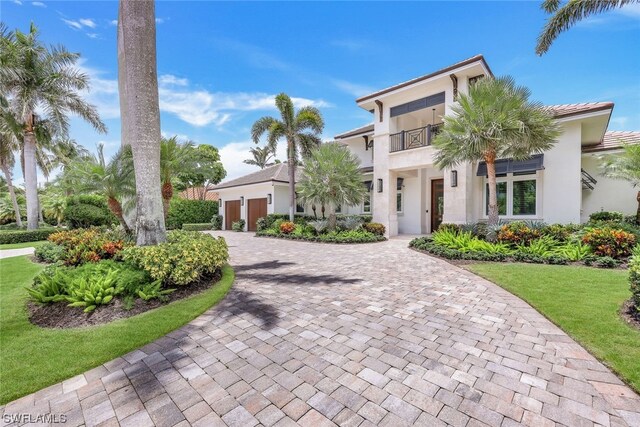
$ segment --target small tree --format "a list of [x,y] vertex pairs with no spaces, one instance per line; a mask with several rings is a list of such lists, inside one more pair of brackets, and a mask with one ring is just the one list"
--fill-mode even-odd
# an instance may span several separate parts
[[[640,186],[640,145],[634,144],[624,145],[624,153],[604,156],[602,159],[603,175],[613,179],[624,180],[628,181],[635,187]],[[636,215],[636,223],[640,224],[640,191],[638,191],[636,198],[638,205]]]
[[217,184],[226,176],[226,172],[220,160],[219,150],[215,147],[207,144],[199,144],[189,151],[186,162],[190,166],[188,169],[184,168],[178,172],[177,177],[176,188],[181,191],[192,187],[193,192],[198,192],[197,200],[205,200],[208,187]]
[[443,130],[434,139],[433,144],[436,149],[435,164],[442,169],[452,167],[460,163],[486,161],[489,192],[489,210],[488,221],[490,225],[496,225],[499,221],[496,188],[496,178],[495,161],[501,158],[512,158],[516,160],[524,160],[537,153],[541,153],[551,148],[560,132],[551,115],[539,104],[528,100],[530,92],[527,88],[516,85],[511,77],[490,78],[486,77],[471,86],[468,94],[459,94],[458,103],[452,106],[453,115],[445,116]]
[[[249,149],[253,157],[252,159],[247,159],[243,161],[243,163],[260,167],[261,170],[271,165],[270,160],[276,157],[273,148],[274,147],[266,146],[264,147],[253,147]],[[274,159],[274,163],[278,161]]]
[[297,187],[301,200],[305,203],[311,203],[317,205],[324,206],[328,213],[328,230],[334,230],[336,226],[336,216],[335,211],[337,206],[349,206],[361,204],[364,199],[367,190],[363,184],[359,158],[347,148],[336,142],[321,144],[305,162],[301,180]]
[[162,138],[160,149],[160,162],[161,190],[163,201],[164,218],[166,223],[170,202],[174,192],[174,188],[173,181],[177,179],[178,174],[183,171],[190,171],[195,165],[195,160],[191,153],[194,148],[193,142],[187,141],[183,143],[178,142],[177,137],[175,136],[170,138]]

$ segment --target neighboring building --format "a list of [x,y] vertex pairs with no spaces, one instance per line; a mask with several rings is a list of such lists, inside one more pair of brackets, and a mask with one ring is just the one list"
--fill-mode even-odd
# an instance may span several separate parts
[[213,189],[213,185],[207,188],[203,187],[191,187],[184,190],[180,192],[178,196],[184,199],[194,200],[198,200],[217,201],[219,197],[218,193]]
[[[356,100],[357,105],[373,114],[374,123],[338,135],[334,138],[357,154],[361,161],[364,183],[369,189],[369,195],[361,206],[341,207],[341,212],[348,214],[372,214],[374,221],[384,224],[389,235],[431,233],[442,223],[466,223],[487,220],[487,191],[486,166],[484,162],[463,164],[449,170],[441,170],[433,165],[435,151],[431,144],[432,138],[440,130],[443,116],[450,114],[457,93],[466,93],[470,83],[492,73],[483,56],[479,55],[438,71],[376,92]],[[577,223],[586,221],[591,213],[603,210],[614,210],[632,214],[637,210],[636,190],[627,182],[608,179],[600,175],[600,155],[619,152],[623,143],[640,143],[640,132],[606,131],[614,105],[610,102],[589,103],[547,106],[564,131],[553,148],[526,161],[501,160],[497,163],[500,218],[507,220],[527,219],[556,223]],[[248,230],[255,229],[255,219],[262,213],[288,213],[288,183],[286,164],[280,164],[214,187],[225,206],[221,212],[228,214],[225,222],[230,229],[229,219],[238,218],[248,219]]]

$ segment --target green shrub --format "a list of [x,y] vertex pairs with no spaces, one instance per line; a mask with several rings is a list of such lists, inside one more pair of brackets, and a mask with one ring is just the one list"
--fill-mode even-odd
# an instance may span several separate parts
[[560,255],[556,254],[552,254],[543,257],[546,263],[554,265],[565,265],[569,263],[570,261],[567,257]]
[[65,222],[72,228],[86,228],[94,226],[107,226],[117,224],[119,220],[109,211],[105,197],[97,195],[80,195],[67,198],[64,213]]
[[498,241],[514,245],[527,245],[532,241],[541,237],[542,233],[541,228],[538,223],[528,223],[524,221],[518,221],[502,225],[499,230],[497,236]]
[[526,253],[542,257],[546,257],[554,255],[555,251],[561,244],[560,242],[549,236],[544,236],[539,238],[529,241],[528,245],[522,244],[517,245],[517,251],[521,253]]
[[1,225],[0,226],[0,230],[13,230],[26,229],[26,227],[24,224],[22,227],[18,227],[17,224],[18,223],[13,222]]
[[319,234],[323,233],[327,230],[328,226],[328,220],[324,219],[320,219],[322,220],[317,220],[311,221],[308,223],[315,233],[315,234]]
[[630,288],[632,295],[632,303],[637,313],[640,313],[640,244],[634,248],[632,257],[629,263],[629,274]]
[[355,230],[361,227],[363,223],[362,218],[358,216],[349,216],[344,218],[337,221],[337,228],[344,230]]
[[513,254],[513,257],[514,261],[520,262],[531,263],[537,263],[541,264],[545,262],[545,258],[539,255],[528,253],[520,252],[518,251]]
[[214,215],[211,220],[212,228],[214,230],[220,230],[222,229],[223,221],[223,216],[218,214],[216,215]]
[[239,220],[232,223],[232,230],[238,232],[243,232],[245,227],[246,222],[245,222],[244,218]]
[[214,215],[218,215],[218,202],[206,200],[192,200],[177,198],[173,198],[170,202],[169,212],[167,216],[166,225],[168,229],[180,229],[186,223],[192,224],[199,223],[204,223],[210,221]]
[[267,218],[265,217],[261,217],[256,220],[256,228],[258,232],[261,231],[266,230],[268,227],[267,223],[268,225]]
[[55,263],[59,261],[63,257],[64,253],[64,248],[60,246],[54,244],[50,242],[46,242],[35,249],[34,255],[38,261],[46,263]]
[[487,227],[487,223],[483,222],[471,222],[473,223],[468,223],[457,226],[460,231],[471,232],[475,236],[481,239],[486,240],[488,231]]
[[94,275],[90,277],[77,277],[70,282],[67,286],[69,295],[66,297],[70,307],[79,307],[84,308],[85,313],[91,312],[101,305],[105,305],[111,302],[114,297],[122,292],[122,288],[117,283],[117,279],[118,271],[114,269],[103,275]]
[[542,229],[542,236],[549,236],[559,241],[563,242],[569,240],[572,235],[580,230],[582,227],[581,225],[573,224],[551,224],[553,225],[548,225]]
[[123,251],[123,258],[137,267],[148,272],[152,279],[161,281],[165,284],[185,285],[199,280],[204,276],[212,274],[228,262],[228,250],[224,238],[215,238],[207,234],[197,232],[179,231],[171,231],[168,236],[168,242],[160,245],[128,248]]
[[169,289],[162,289],[162,283],[159,279],[153,282],[141,287],[137,292],[137,296],[146,301],[157,299],[165,303],[168,299],[168,295],[172,293],[176,290],[175,288]]
[[182,229],[188,231],[205,231],[212,230],[212,224],[210,223],[206,223],[188,224],[186,223],[182,225]]
[[636,238],[634,234],[629,233],[620,229],[600,228],[588,229],[581,241],[591,247],[596,255],[606,257],[611,257],[617,259],[629,256],[636,242]]
[[289,234],[281,233],[278,229],[270,228],[255,234],[258,236],[275,237],[292,240],[300,240],[316,242],[331,243],[367,243],[387,240],[382,236],[376,235],[361,229],[357,230],[339,231],[334,231],[326,233],[317,234],[312,224],[317,221],[313,221],[309,224],[305,225],[297,225],[294,231]]
[[31,242],[46,240],[49,236],[58,230],[54,228],[41,228],[36,230],[26,230],[4,231],[0,231],[0,244],[7,244]]
[[562,245],[555,248],[554,252],[558,255],[564,256],[571,261],[574,262],[583,260],[592,253],[591,247],[582,243],[580,240],[576,243],[572,243],[568,242]]
[[68,294],[67,288],[70,283],[69,277],[64,273],[66,272],[62,269],[57,268],[50,271],[40,273],[34,280],[34,286],[30,288],[25,288],[33,300],[40,303],[45,303],[65,301]]
[[618,266],[619,265],[619,261],[611,257],[607,256],[602,256],[604,257],[599,257],[594,263],[595,266],[601,268],[614,268]]
[[461,225],[448,223],[441,223],[436,231],[449,232],[456,233],[460,231],[461,231],[462,227]]
[[[289,214],[269,214],[265,217],[265,229],[274,227],[275,221],[289,221]],[[314,218],[303,215],[298,214],[294,216],[294,224],[306,224],[310,220]]]
[[117,231],[102,231],[96,228],[89,229],[78,229],[58,232],[50,235],[48,239],[51,242],[64,248],[63,252],[60,259],[66,265],[79,265],[88,262],[97,262],[101,260],[115,258],[126,246],[132,246],[133,244],[129,237]]
[[604,221],[623,222],[625,216],[621,212],[611,211],[603,211],[599,212],[592,213],[589,217],[589,221]]
[[362,226],[364,230],[379,236],[384,236],[386,230],[384,225],[380,223],[369,222],[365,222]]

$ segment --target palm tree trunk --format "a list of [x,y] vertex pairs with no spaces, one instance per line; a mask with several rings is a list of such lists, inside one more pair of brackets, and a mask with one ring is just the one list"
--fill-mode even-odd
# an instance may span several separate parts
[[7,164],[3,163],[0,166],[5,177],[7,184],[8,189],[13,207],[15,214],[16,220],[16,224],[20,229],[22,226],[21,215],[14,188],[12,181],[12,174],[10,169]]
[[165,182],[162,186],[161,192],[163,201],[163,209],[165,224],[166,222],[170,205],[170,201],[173,196],[173,188],[171,182]]
[[160,124],[157,77],[155,11],[154,2],[149,0],[141,1],[119,0],[118,39],[119,81],[122,128],[122,143],[132,148],[136,184],[137,207],[136,230],[138,245],[153,245],[167,241],[161,191],[158,185],[161,181],[160,176]]
[[290,197],[289,218],[291,222],[293,222],[295,213],[296,202],[295,183],[295,168],[294,145],[294,141],[288,139],[288,170]]
[[488,225],[492,226],[498,224],[499,220],[499,213],[497,203],[497,185],[496,180],[495,159],[495,155],[485,156],[486,166],[487,166],[488,186],[489,197],[488,220]]
[[35,134],[31,131],[25,131],[24,136],[24,175],[26,199],[27,211],[27,229],[34,230],[38,228],[38,221],[39,217],[38,213],[39,207],[38,201],[37,186],[36,146]]
[[123,211],[121,203],[116,199],[110,196],[107,201],[108,202],[108,206],[110,210],[116,217],[118,219],[120,224],[123,228],[127,234],[131,232],[130,228],[127,223],[123,215]]
[[329,203],[327,208],[328,216],[327,228],[329,231],[333,231],[336,229],[337,223],[337,217],[335,212],[335,208],[332,203]]
[[636,199],[637,199],[638,205],[636,215],[636,224],[640,225],[640,191],[638,191]]

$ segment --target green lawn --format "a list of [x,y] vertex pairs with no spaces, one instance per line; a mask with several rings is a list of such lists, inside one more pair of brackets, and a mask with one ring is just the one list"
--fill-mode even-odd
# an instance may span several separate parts
[[606,270],[584,267],[527,264],[483,263],[466,266],[471,271],[497,284],[526,301],[579,342],[595,356],[607,365],[636,390],[640,392],[640,331],[625,324],[618,314],[621,304],[630,297],[627,271],[617,270]]
[[0,244],[0,250],[11,249],[17,249],[31,247],[37,247],[47,242],[44,239],[43,241],[29,242],[20,243],[6,244]]
[[231,287],[235,275],[231,267],[224,267],[222,280],[208,291],[135,316],[99,326],[62,330],[46,329],[35,326],[29,322],[25,305],[27,294],[23,288],[30,285],[33,277],[42,267],[29,261],[25,256],[0,259],[0,384],[0,404],[4,404],[17,398],[74,376],[142,346],[189,322],[222,299]]

